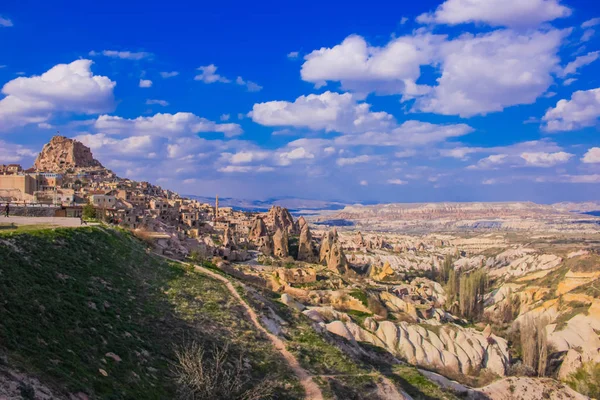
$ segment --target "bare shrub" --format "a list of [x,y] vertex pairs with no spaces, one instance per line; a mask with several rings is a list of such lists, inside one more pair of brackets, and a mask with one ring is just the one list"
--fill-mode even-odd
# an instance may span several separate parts
[[548,350],[546,326],[549,324],[546,318],[535,318],[531,316],[526,316],[520,324],[520,335],[522,348],[523,364],[536,372],[538,376],[545,376],[548,357]]
[[243,356],[234,357],[230,353],[228,346],[222,347],[214,346],[210,351],[206,351],[203,345],[196,342],[191,342],[180,347],[176,352],[177,362],[173,368],[181,399],[192,400],[212,400],[216,399],[257,400],[271,398],[274,392],[274,382],[266,378],[257,382],[253,380],[244,367]]

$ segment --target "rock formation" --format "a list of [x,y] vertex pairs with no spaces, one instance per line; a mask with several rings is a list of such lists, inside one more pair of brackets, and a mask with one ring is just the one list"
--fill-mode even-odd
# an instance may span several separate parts
[[70,169],[85,168],[103,168],[102,164],[94,158],[90,149],[80,142],[63,136],[54,136],[43,148],[35,161],[34,168],[39,171],[50,172],[64,172]]
[[273,251],[274,245],[273,240],[271,236],[265,235],[267,236],[262,236],[255,240],[255,243],[261,253],[267,256],[269,256],[273,255]]
[[250,240],[256,240],[261,237],[268,235],[267,228],[262,218],[258,217],[254,220],[254,221],[252,225],[248,236]]
[[365,243],[364,238],[361,232],[359,230],[356,234],[354,241],[355,246],[359,249],[365,247],[366,244]]
[[315,251],[309,226],[305,223],[302,227],[299,240],[298,253],[298,260],[302,261],[311,262],[315,262]]
[[235,249],[237,245],[234,235],[231,229],[227,226],[224,231],[223,236],[223,246],[226,248]]
[[314,268],[309,267],[307,268],[297,268],[293,269],[287,268],[278,268],[275,273],[279,278],[282,282],[293,284],[302,284],[307,283],[316,282],[317,275]]
[[322,239],[319,257],[319,262],[324,264],[332,271],[340,273],[345,273],[348,269],[347,260],[342,248],[342,246],[338,239],[337,231],[335,229],[328,232]]
[[293,218],[287,209],[279,206],[273,206],[264,218],[267,227],[270,233],[273,233],[280,229],[290,234],[297,234],[298,232],[296,224],[294,222]]
[[[430,368],[448,369],[456,373],[468,374],[479,368],[485,368],[501,376],[505,376],[509,360],[507,340],[494,335],[487,336],[472,328],[463,328],[457,325],[443,325],[435,332],[416,324],[410,324],[404,321],[397,324],[390,321],[377,322],[372,318],[367,318],[364,323],[366,329],[353,322],[345,322],[338,320],[334,320],[325,325],[327,330],[351,341],[367,342],[386,349],[392,353],[407,359],[409,363]],[[304,313],[312,319],[317,320],[313,310],[320,309],[312,307]],[[320,320],[327,319],[326,314],[319,313]]]
[[371,268],[369,272],[369,276],[375,280],[381,281],[385,279],[386,277],[390,277],[395,275],[395,272],[388,261],[385,261],[384,265],[380,268],[374,265]]
[[286,230],[278,229],[273,237],[273,255],[276,257],[284,258],[289,256],[288,239],[288,235]]
[[300,216],[297,221],[296,223],[297,225],[297,231],[301,233],[304,227],[304,226],[308,226],[308,224],[304,217],[302,216]]

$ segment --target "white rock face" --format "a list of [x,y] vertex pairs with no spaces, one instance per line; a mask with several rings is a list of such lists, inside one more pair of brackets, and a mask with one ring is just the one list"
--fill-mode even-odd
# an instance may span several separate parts
[[475,391],[482,393],[492,400],[511,400],[516,399],[539,400],[585,400],[590,398],[581,394],[553,379],[543,378],[510,377],[493,383]]
[[573,373],[582,366],[582,358],[580,353],[574,349],[569,349],[563,361],[559,370],[558,377],[560,380],[564,380],[569,377],[569,375]]
[[[512,260],[505,266],[491,269],[490,274],[492,276],[502,276],[506,277],[515,276],[522,276],[535,271],[546,270],[554,268],[560,265],[562,258],[552,254],[528,254]],[[499,254],[496,258],[497,260],[500,256]]]
[[285,304],[289,307],[296,309],[298,311],[302,312],[305,308],[305,306],[301,303],[297,301],[291,296],[288,294],[285,294],[281,295],[281,302]]
[[392,353],[406,359],[409,363],[431,368],[449,368],[454,372],[468,374],[474,369],[481,367],[486,368],[499,375],[504,377],[509,360],[507,342],[503,339],[494,335],[487,337],[483,333],[471,328],[466,329],[456,325],[446,325],[439,328],[439,334],[420,325],[402,322],[397,325],[390,321],[375,322],[372,318],[364,324],[369,325],[370,331],[363,328],[352,322],[333,321],[326,325],[328,331],[350,340],[367,342],[386,349]]

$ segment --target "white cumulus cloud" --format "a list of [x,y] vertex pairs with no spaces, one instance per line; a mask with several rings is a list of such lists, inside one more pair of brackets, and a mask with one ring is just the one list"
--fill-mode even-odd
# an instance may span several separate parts
[[93,114],[110,111],[114,108],[114,101],[113,90],[116,84],[107,77],[94,75],[91,71],[92,60],[81,59],[68,64],[58,64],[40,76],[20,77],[6,83],[2,89],[2,93],[7,96],[0,100],[0,131],[32,123],[40,123],[48,121],[57,112],[66,112],[84,114]]
[[83,143],[94,151],[98,151],[102,154],[118,154],[131,156],[133,153],[142,154],[146,154],[154,148],[154,142],[152,137],[148,135],[138,136],[134,136],[123,138],[117,138],[101,133],[96,134],[82,134],[73,138]]
[[305,61],[301,69],[301,76],[303,80],[321,85],[329,81],[336,81],[341,83],[343,89],[361,93],[378,92],[382,94],[394,94],[401,93],[410,96],[424,93],[428,88],[415,84],[420,75],[420,66],[432,63],[439,43],[444,40],[445,36],[426,33],[413,36],[404,36],[393,40],[383,47],[370,46],[363,37],[356,35],[349,36],[340,44],[331,48],[323,48],[314,51],[305,56]]
[[279,165],[287,165],[291,164],[294,160],[311,159],[315,158],[314,154],[310,152],[303,147],[297,147],[290,151],[279,153]]
[[139,87],[142,88],[150,88],[152,86],[153,82],[150,80],[140,79],[139,83]]
[[236,136],[243,132],[240,126],[232,123],[220,124],[190,113],[179,112],[175,114],[163,113],[159,113],[149,117],[140,117],[133,119],[127,119],[116,116],[103,115],[99,116],[95,123],[95,128],[99,131],[110,134],[123,134],[128,135],[135,134],[159,136],[169,138],[173,136],[193,133],[194,134],[201,132],[220,132],[227,136]]
[[577,91],[573,93],[570,100],[562,99],[558,101],[555,107],[548,110],[543,117],[543,129],[549,132],[570,131],[596,125],[600,116],[600,88],[583,91]]
[[525,160],[527,166],[544,167],[551,167],[560,164],[566,163],[574,155],[564,152],[547,153],[541,152],[532,152],[530,153],[526,152],[521,154],[521,158]]
[[[558,51],[570,30],[531,30],[523,32],[507,29],[499,29],[487,33],[473,34],[466,33],[451,40],[445,35],[435,35],[423,30],[417,30],[411,35],[395,38],[383,46],[370,46],[363,37],[356,35],[349,36],[339,45],[329,48],[321,48],[306,55],[301,71],[302,79],[320,86],[330,82],[339,82],[344,90],[354,92],[360,97],[373,92],[384,95],[401,94],[402,100],[417,99],[413,110],[466,117],[500,111],[509,106],[532,103],[546,92],[553,82],[553,74],[560,69]],[[441,74],[434,86],[417,83],[424,66],[431,66]]]
[[302,127],[317,130],[333,131],[345,133],[366,131],[370,129],[386,129],[394,124],[394,119],[390,114],[383,112],[372,112],[369,105],[365,103],[357,103],[351,93],[338,94],[329,91],[319,95],[312,94],[298,97],[294,102],[280,101],[273,101],[254,104],[251,116],[254,122],[267,126],[285,126]]
[[581,160],[584,163],[600,163],[600,147],[594,147],[592,148],[591,148],[586,152]]
[[230,80],[216,73],[217,67],[213,64],[209,64],[211,65],[203,66],[199,67],[198,70],[201,71],[200,74],[196,75],[194,79],[201,81],[208,84],[217,82],[226,83],[230,83]]
[[560,0],[445,0],[434,12],[422,14],[416,18],[419,23],[431,23],[453,25],[468,23],[483,23],[493,26],[504,26],[516,28],[528,28],[535,27],[542,23],[570,16],[572,11],[567,7],[560,4]]
[[466,117],[500,111],[509,106],[534,103],[538,97],[544,94],[553,82],[552,72],[556,69],[560,60],[557,54],[566,32],[555,30],[530,32],[523,34],[508,30],[497,30],[489,33],[476,35],[466,34],[452,41],[445,42],[440,49],[442,75],[438,80],[438,85],[428,94],[417,99],[414,110]]

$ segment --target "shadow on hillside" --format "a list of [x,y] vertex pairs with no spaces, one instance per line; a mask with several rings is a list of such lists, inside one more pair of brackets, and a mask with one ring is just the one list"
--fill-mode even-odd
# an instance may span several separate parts
[[146,252],[145,245],[125,232],[107,229],[87,227],[74,229],[41,230],[25,234],[0,232],[0,347],[6,349],[10,360],[26,371],[33,372],[43,380],[68,393],[84,392],[95,398],[150,399],[176,398],[176,390],[172,370],[176,348],[186,342],[195,341],[207,346],[222,345],[227,341],[232,354],[246,354],[250,362],[262,365],[257,374],[271,368],[281,375],[286,373],[271,356],[259,335],[246,321],[244,313],[221,284],[191,271],[180,265],[160,260]]

